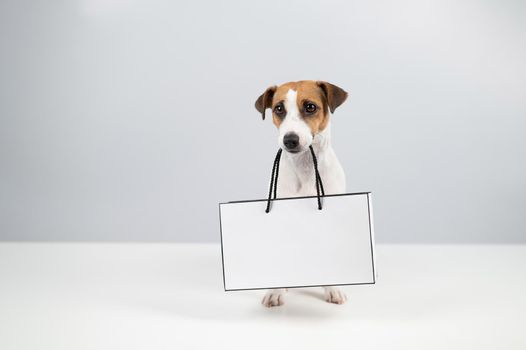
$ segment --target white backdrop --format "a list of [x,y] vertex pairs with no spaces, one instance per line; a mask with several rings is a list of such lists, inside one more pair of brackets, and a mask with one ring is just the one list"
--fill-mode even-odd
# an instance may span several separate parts
[[277,144],[276,133],[269,120],[262,122],[252,103],[267,86],[291,80],[323,78],[351,92],[349,101],[336,112],[333,121],[334,147],[346,171],[349,191],[373,191],[378,242],[526,242],[526,134],[526,4],[519,1],[257,1],[129,1],[123,0],[41,1],[0,1],[0,240],[62,240],[219,241],[218,201],[264,197]]

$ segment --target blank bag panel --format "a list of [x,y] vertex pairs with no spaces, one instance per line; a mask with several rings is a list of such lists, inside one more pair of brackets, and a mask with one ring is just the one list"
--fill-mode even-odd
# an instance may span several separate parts
[[373,225],[371,192],[323,196],[323,210],[316,208],[316,196],[308,197],[275,199],[272,203],[272,211],[265,213],[266,200],[240,201],[220,204],[220,224],[224,285],[225,291],[261,289],[307,287],[340,285],[375,284],[374,231]]

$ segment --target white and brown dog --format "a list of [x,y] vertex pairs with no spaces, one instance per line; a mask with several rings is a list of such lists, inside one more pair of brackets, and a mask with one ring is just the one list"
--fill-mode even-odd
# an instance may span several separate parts
[[[279,132],[278,144],[285,151],[281,157],[278,187],[278,197],[292,197],[316,195],[315,176],[309,146],[312,145],[318,161],[318,168],[326,194],[332,194],[345,193],[345,175],[332,147],[330,140],[330,116],[346,99],[348,94],[342,89],[329,83],[321,81],[298,81],[270,87],[257,99],[255,106],[265,120],[265,109],[272,108],[272,120]],[[262,301],[263,305],[269,307],[283,305],[286,289],[274,289],[268,291]],[[324,287],[326,301],[342,305],[348,297],[337,287]]]

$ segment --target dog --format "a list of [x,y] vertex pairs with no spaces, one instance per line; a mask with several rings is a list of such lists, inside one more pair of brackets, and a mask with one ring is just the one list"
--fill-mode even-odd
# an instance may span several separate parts
[[[272,120],[278,131],[278,144],[284,151],[281,158],[279,178],[277,192],[279,197],[295,197],[316,195],[315,174],[309,148],[311,144],[317,157],[319,171],[326,194],[334,194],[345,193],[346,184],[344,171],[331,145],[330,115],[347,99],[348,93],[339,87],[324,81],[305,80],[305,81],[290,82],[277,86],[271,86],[256,100],[255,106],[265,120],[265,110],[270,108],[272,112]],[[286,289],[272,289],[267,292],[262,301],[263,306],[270,307],[283,305]],[[325,298],[328,303],[343,304],[347,299],[346,295],[337,287],[323,287],[325,292]]]

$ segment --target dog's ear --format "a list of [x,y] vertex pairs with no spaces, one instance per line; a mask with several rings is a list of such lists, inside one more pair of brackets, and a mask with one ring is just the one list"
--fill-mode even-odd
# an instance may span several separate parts
[[334,113],[335,109],[341,105],[348,97],[348,93],[339,87],[324,81],[317,81],[317,84],[321,89],[326,97],[327,103],[331,113]]
[[265,118],[265,111],[266,109],[271,107],[272,105],[272,100],[275,92],[277,88],[277,86],[271,86],[256,100],[255,104],[255,108],[261,113],[263,121]]

